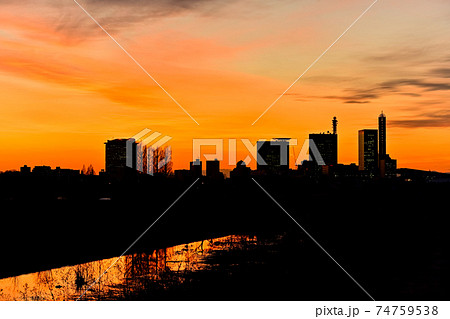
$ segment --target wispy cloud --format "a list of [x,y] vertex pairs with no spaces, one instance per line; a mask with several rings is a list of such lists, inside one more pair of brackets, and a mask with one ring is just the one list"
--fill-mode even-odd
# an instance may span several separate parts
[[437,128],[450,127],[450,111],[446,110],[440,110],[442,111],[424,113],[410,116],[410,117],[398,119],[390,120],[389,125],[393,127],[410,128]]
[[[248,19],[254,15],[263,16],[272,12],[278,7],[295,2],[295,0],[267,0],[263,3],[258,0],[250,0],[243,2],[236,0],[223,1],[219,0],[77,0],[81,5],[99,21],[110,33],[115,34],[129,30],[134,32],[137,27],[142,30],[147,22],[154,22],[161,19],[179,17],[190,15],[195,18],[206,18],[230,20],[240,17]],[[97,26],[87,17],[73,1],[45,0],[40,1],[24,0],[19,2],[11,0],[0,0],[0,25],[2,25],[3,20],[1,16],[8,12],[18,20],[26,20],[30,17],[41,17],[40,21],[64,37],[70,38],[75,42],[104,36]]]
[[420,79],[396,79],[398,80],[387,81],[380,84],[379,87],[380,88],[388,90],[398,90],[403,87],[414,86],[420,88],[425,90],[423,91],[445,91],[450,90],[450,83],[437,82],[433,81],[433,82]]
[[430,92],[446,92],[450,91],[450,67],[447,53],[442,53],[442,47],[434,44],[424,45],[416,45],[405,44],[385,48],[376,53],[363,54],[360,58],[361,70],[367,69],[370,75],[374,75],[378,78],[381,76],[387,80],[361,87],[361,83],[369,78],[361,79],[356,79],[343,90],[341,95],[327,96],[323,96],[320,98],[341,100],[344,103],[353,103],[364,104],[369,103],[373,100],[392,95],[399,95],[411,97],[421,97]]
[[[438,50],[434,50],[434,48],[428,48],[409,46],[401,46],[401,45],[394,48],[388,48],[383,51],[385,52],[376,53],[372,54],[368,54],[362,57],[362,62],[367,63],[371,65],[377,64],[378,65],[392,65],[390,64],[399,65],[399,64],[406,65],[410,65],[419,63],[422,64],[428,63],[436,61],[434,55],[437,54],[441,54]],[[438,53],[433,52],[437,51]]]
[[444,78],[450,78],[450,68],[436,68],[430,71],[430,75],[439,77]]
[[349,100],[344,103],[351,104],[362,104],[371,103],[368,101],[363,101],[353,100]]
[[[73,1],[44,0],[38,3],[28,0],[20,1],[0,0],[0,26],[21,26],[21,35],[30,38],[34,36],[44,37],[47,33],[38,34],[39,30],[44,28],[50,31],[50,35],[65,40],[65,44],[75,44],[92,38],[105,37],[101,31],[80,9]],[[225,2],[214,0],[154,0],[150,1],[140,0],[79,0],[80,4],[88,10],[109,32],[114,33],[134,28],[145,20],[172,17],[187,14],[203,15],[207,16],[216,14],[220,16],[221,9],[237,1],[233,0]]]
[[[371,88],[352,88],[343,90],[344,94],[340,95],[324,95],[317,98],[341,100],[345,103],[358,103],[362,104],[369,103],[373,100],[381,98],[390,95],[400,95],[412,97],[421,97],[425,92],[438,91],[450,91],[450,83],[435,78],[430,80],[414,78],[404,78],[402,79],[398,79],[381,82],[375,85]],[[445,71],[448,69],[439,69],[441,76],[446,75]],[[416,90],[416,92],[411,92],[411,90]],[[434,74],[438,73],[435,69]]]

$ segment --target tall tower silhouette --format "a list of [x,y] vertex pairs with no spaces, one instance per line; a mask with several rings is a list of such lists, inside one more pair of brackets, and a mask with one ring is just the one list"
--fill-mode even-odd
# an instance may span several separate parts
[[333,134],[337,134],[337,127],[338,121],[336,117],[337,116],[333,117],[332,124],[332,130]]
[[379,134],[379,160],[381,160],[385,159],[386,155],[386,117],[384,113],[382,111],[378,118],[378,122],[379,130],[378,128]]

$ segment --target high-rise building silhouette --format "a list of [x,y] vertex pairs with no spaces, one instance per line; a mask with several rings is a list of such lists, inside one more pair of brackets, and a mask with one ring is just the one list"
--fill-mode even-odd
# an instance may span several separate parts
[[190,162],[190,172],[192,177],[198,178],[202,177],[202,163],[199,159],[195,159],[197,160]]
[[366,171],[375,174],[378,168],[378,130],[374,129],[366,129],[362,130],[359,130],[358,134],[359,156],[359,170]]
[[[338,161],[338,145],[337,124],[337,120],[335,116],[332,121],[332,133],[328,132],[319,134],[309,134],[309,139],[313,140],[322,158],[326,165],[337,165]],[[314,157],[314,153],[310,148],[309,153],[314,161],[319,162]]]
[[[337,134],[322,133],[320,134],[309,134],[309,139],[314,141],[315,146],[316,145],[319,152],[322,158],[326,165],[336,165],[338,161],[338,157],[337,152],[338,149],[337,144]],[[317,160],[314,158],[314,154],[310,148],[309,153],[313,160]]]
[[274,173],[277,174],[285,172],[289,170],[289,142],[290,138],[277,138],[270,141],[257,141],[257,170],[260,171],[272,174]]
[[210,161],[206,161],[206,177],[210,177],[212,178],[216,177],[220,175],[220,162],[216,159],[217,160]]
[[125,169],[127,166],[127,143],[131,148],[130,152],[131,158],[131,162],[129,158],[129,161],[132,169],[136,169],[136,143],[128,143],[129,139],[116,139],[112,140],[108,140],[105,144],[105,170],[108,174],[117,169]]
[[379,115],[378,120],[379,142],[379,160],[384,160],[387,153],[386,152],[386,117],[384,113],[383,112]]
[[386,143],[387,145],[386,125],[387,119],[385,114],[382,111],[378,118],[379,134],[379,154],[378,158],[379,162],[379,173],[381,178],[388,177],[394,177],[396,173],[397,167],[397,161],[391,158],[387,152],[387,148]]

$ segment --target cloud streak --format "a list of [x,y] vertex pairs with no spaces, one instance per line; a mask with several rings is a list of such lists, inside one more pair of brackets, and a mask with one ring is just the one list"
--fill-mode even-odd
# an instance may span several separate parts
[[436,68],[430,71],[430,75],[435,76],[442,78],[450,78],[450,68]]
[[441,110],[441,111],[425,113],[412,116],[408,118],[393,120],[389,120],[389,125],[393,127],[408,128],[446,128],[450,127],[450,111],[446,110]]
[[[369,103],[373,100],[381,98],[390,95],[402,95],[412,97],[422,97],[423,92],[442,91],[450,91],[450,83],[443,82],[438,80],[428,80],[408,78],[398,79],[382,82],[375,85],[375,87],[367,89],[344,89],[345,94],[341,95],[328,95],[317,97],[319,98],[340,100],[344,103],[355,103],[364,104]],[[440,69],[441,75],[445,75],[448,69]],[[422,90],[418,92],[410,92],[411,88]]]
[[[30,39],[37,35],[37,31],[44,28],[51,31],[51,35],[64,40],[64,44],[70,44],[74,45],[89,39],[103,37],[104,35],[99,29],[82,11],[73,1],[44,0],[37,5],[35,1],[25,0],[19,3],[8,0],[0,0],[0,25],[4,27],[21,25],[22,29],[28,25],[28,32],[22,32],[22,36]],[[139,0],[78,0],[79,4],[89,12],[110,32],[114,34],[127,30],[131,30],[146,20],[173,17],[189,14],[194,14],[200,16],[220,16],[222,9],[238,1],[232,0],[225,2],[217,0],[153,0],[149,1]],[[47,37],[44,31],[39,37]]]
[[396,91],[404,87],[410,86],[414,86],[422,89],[425,91],[446,91],[450,90],[450,83],[435,82],[435,81],[431,82],[418,79],[396,79],[398,80],[387,81],[380,84],[379,89],[383,89]]

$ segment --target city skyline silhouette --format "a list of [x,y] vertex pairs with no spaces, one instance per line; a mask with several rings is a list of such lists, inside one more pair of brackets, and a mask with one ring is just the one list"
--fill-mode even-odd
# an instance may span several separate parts
[[[111,170],[114,165],[124,167],[128,166],[134,170],[147,173],[151,166],[153,171],[158,172],[158,163],[164,160],[164,152],[161,158],[159,152],[163,152],[167,149],[172,153],[170,145],[164,145],[171,137],[166,136],[156,143],[163,141],[162,147],[156,146],[156,159],[146,158],[155,151],[153,144],[143,145],[139,144],[145,136],[137,140],[126,138],[115,139],[106,141],[105,165],[97,171],[90,163],[87,169],[85,164],[78,172],[83,175],[93,175],[97,173],[104,174]],[[376,175],[384,177],[386,173],[386,165],[391,172],[387,174],[395,175],[397,168],[397,160],[392,160],[387,151],[388,140],[386,130],[389,126],[386,115],[382,110],[378,117],[378,129],[361,129],[357,132],[359,136],[358,147],[358,156],[356,161],[346,165],[357,165],[360,171],[373,171]],[[318,166],[331,166],[344,165],[338,160],[339,148],[338,119],[334,116],[332,122],[332,129],[319,133],[309,133],[309,140],[314,142],[314,150],[308,149],[309,161],[315,161]],[[289,155],[289,151],[294,156],[299,153],[299,148],[304,146],[287,142],[286,146],[274,150],[277,156],[274,161],[282,162],[279,156],[284,148],[287,152],[286,169],[298,169],[301,165],[300,160]],[[256,170],[261,170],[267,165],[261,156],[262,148],[264,144],[278,143],[273,139],[263,140],[255,144],[257,158],[250,158],[250,162],[257,162],[261,159],[261,165],[252,164]],[[26,173],[52,170],[49,165],[37,165],[32,169],[26,164],[20,168],[20,172]],[[364,133],[374,132],[372,150],[368,153],[364,145]],[[166,175],[181,173],[186,170],[186,166],[173,171],[173,158],[169,154],[170,164],[170,171],[166,171]],[[234,167],[225,160],[221,163],[226,165],[225,172],[230,172]],[[161,133],[157,132],[150,137],[153,143],[157,140]],[[244,158],[249,156],[251,152],[247,149],[247,154],[242,155],[241,162],[248,167],[248,163],[243,162]],[[61,171],[74,173],[78,170],[73,168],[66,168]],[[320,155],[320,164],[314,153],[315,149]],[[365,164],[367,155],[371,164]],[[222,157],[228,158],[229,154],[221,154]],[[55,170],[61,170],[61,166],[56,166]],[[157,165],[146,163],[151,160]],[[206,157],[203,151],[199,156]],[[372,168],[364,167],[368,165],[372,165]],[[110,148],[108,159],[108,144]],[[127,149],[133,145],[133,150]],[[140,150],[135,150],[138,145]],[[140,160],[135,156],[141,156]],[[416,169],[404,167],[404,169]],[[137,151],[141,155],[136,155]],[[290,137],[285,139],[289,141]]]

